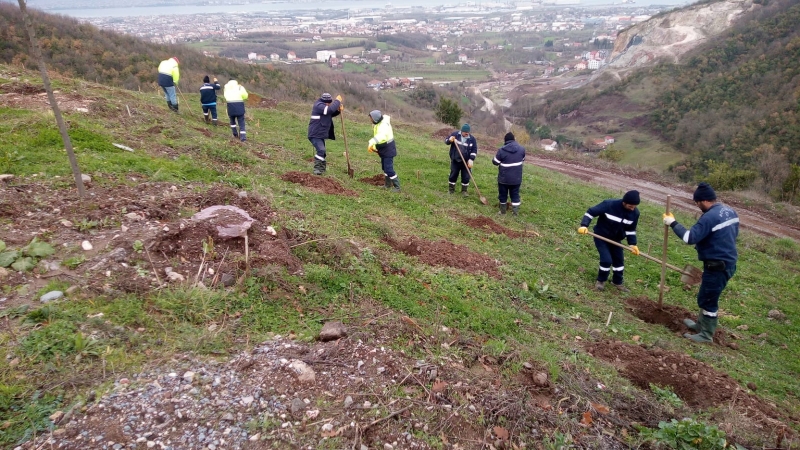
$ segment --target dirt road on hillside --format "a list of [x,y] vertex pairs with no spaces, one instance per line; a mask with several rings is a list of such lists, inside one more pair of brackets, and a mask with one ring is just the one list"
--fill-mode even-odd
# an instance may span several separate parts
[[[585,167],[573,162],[568,162],[532,156],[528,156],[527,161],[540,167],[555,171],[620,192],[637,189],[644,200],[663,205],[668,194],[672,196],[671,202],[672,208],[692,213],[700,213],[692,199],[692,191],[676,186],[671,186],[652,181],[603,170],[595,167]],[[768,213],[758,211],[745,207],[732,199],[722,198],[723,202],[733,206],[740,218],[741,227],[763,235],[774,237],[790,238],[800,242],[800,227],[788,224],[777,218],[769,217]]]

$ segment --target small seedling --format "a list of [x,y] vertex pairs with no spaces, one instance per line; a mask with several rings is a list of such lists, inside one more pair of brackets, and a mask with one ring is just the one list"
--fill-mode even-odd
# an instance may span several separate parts
[[68,258],[63,261],[64,266],[72,270],[76,268],[86,261],[86,256],[82,255],[72,257]]
[[55,249],[48,243],[38,241],[35,237],[28,245],[18,250],[6,250],[6,244],[0,240],[0,267],[10,267],[19,272],[24,272],[33,269],[38,263],[40,259],[55,253]]
[[76,225],[79,231],[84,232],[89,230],[98,226],[98,222],[85,219],[84,219]]
[[144,248],[144,245],[142,241],[141,240],[137,240],[132,244],[133,250],[137,253],[142,253]]

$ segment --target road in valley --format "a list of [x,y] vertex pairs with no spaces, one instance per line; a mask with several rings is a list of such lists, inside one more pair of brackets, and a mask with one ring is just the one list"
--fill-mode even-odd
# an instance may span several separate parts
[[[671,186],[644,179],[629,176],[595,167],[586,167],[574,162],[568,162],[534,156],[528,156],[526,161],[540,167],[558,172],[616,191],[623,192],[634,189],[639,191],[642,198],[648,201],[659,204],[665,204],[667,194],[671,196],[671,208],[693,213],[700,213],[692,198],[692,191],[686,190],[678,186]],[[767,214],[747,208],[728,199],[723,199],[725,203],[732,204],[740,218],[741,227],[766,236],[785,238],[790,238],[800,242],[800,228],[786,223],[774,220]]]

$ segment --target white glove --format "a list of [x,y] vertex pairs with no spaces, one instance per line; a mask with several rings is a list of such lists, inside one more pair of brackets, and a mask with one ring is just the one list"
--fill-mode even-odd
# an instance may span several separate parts
[[676,219],[674,217],[672,213],[667,213],[669,214],[663,214],[663,223],[668,226],[670,226],[674,223]]
[[468,168],[472,169],[473,167],[473,160],[467,160],[467,164]]

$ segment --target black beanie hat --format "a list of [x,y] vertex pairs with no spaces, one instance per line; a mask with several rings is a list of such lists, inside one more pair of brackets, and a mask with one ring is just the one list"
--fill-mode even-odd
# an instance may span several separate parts
[[713,188],[709,184],[705,182],[701,182],[698,186],[693,195],[693,199],[695,202],[702,201],[712,201],[717,199],[716,194]]
[[623,202],[627,204],[634,205],[639,205],[640,203],[640,196],[638,191],[636,190],[632,190],[625,193],[622,199]]
[[205,77],[204,75],[203,82],[205,83],[209,83],[210,81],[209,77],[207,74]]
[[510,132],[509,132],[505,134],[504,139],[506,142],[515,140],[515,136]]

